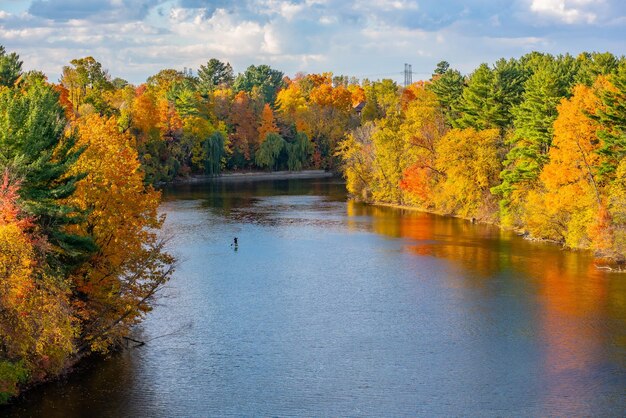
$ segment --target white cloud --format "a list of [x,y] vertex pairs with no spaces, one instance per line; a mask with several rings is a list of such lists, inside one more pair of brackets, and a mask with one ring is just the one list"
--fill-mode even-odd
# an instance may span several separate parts
[[594,11],[590,10],[592,6],[603,3],[603,0],[532,0],[530,7],[531,11],[540,16],[558,20],[568,24],[584,23],[591,24],[595,22],[598,17]]
[[[461,71],[469,72],[482,62],[493,62],[499,58],[519,56],[533,49],[555,53],[577,53],[583,50],[609,50],[618,55],[626,53],[623,5],[616,0],[516,0],[505,9],[495,0],[484,0],[480,4],[459,0],[443,3],[400,0],[361,0],[351,3],[340,0],[217,0],[213,1],[153,0],[101,0],[98,4],[112,5],[118,14],[128,5],[155,5],[147,15],[138,13],[121,20],[101,19],[98,15],[58,13],[54,15],[33,14],[0,7],[0,42],[10,51],[17,51],[25,62],[25,69],[42,69],[56,82],[61,69],[72,59],[92,54],[114,76],[119,76],[137,84],[163,68],[197,68],[213,57],[230,62],[236,71],[242,71],[249,65],[267,63],[291,76],[298,71],[310,72],[333,71],[339,73],[377,78],[379,73],[401,79],[402,63],[412,63],[414,70],[428,76],[438,61],[446,60]],[[570,31],[570,23],[587,24],[591,22],[603,24],[603,31],[581,25]],[[79,0],[60,0],[67,4],[78,4]],[[535,25],[543,21],[562,25]]]

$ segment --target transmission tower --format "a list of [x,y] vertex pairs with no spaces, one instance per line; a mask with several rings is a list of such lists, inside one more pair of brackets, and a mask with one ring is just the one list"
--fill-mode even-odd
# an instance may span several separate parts
[[412,65],[410,64],[405,63],[404,66],[404,87],[406,87],[412,84]]

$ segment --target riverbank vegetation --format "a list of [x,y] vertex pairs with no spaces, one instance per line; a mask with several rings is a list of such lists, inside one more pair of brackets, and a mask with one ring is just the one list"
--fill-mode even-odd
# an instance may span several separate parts
[[349,191],[367,201],[414,206],[428,211],[494,223],[521,231],[533,238],[551,240],[570,248],[592,249],[600,256],[623,262],[626,254],[626,62],[608,53],[554,56],[534,52],[518,59],[500,60],[491,66],[484,64],[465,77],[442,61],[429,81],[415,84],[388,96],[386,110],[377,105],[378,112],[371,116],[364,114],[362,124],[340,143],[338,155],[342,158]]
[[236,77],[229,64],[212,58],[196,72],[163,69],[138,87],[113,77],[93,57],[77,58],[64,68],[58,84],[36,71],[22,72],[19,56],[0,47],[0,401],[5,401],[23,386],[55,376],[79,358],[93,352],[106,352],[119,344],[150,307],[150,299],[171,275],[173,263],[157,233],[163,222],[157,211],[160,197],[152,185],[195,174],[216,175],[225,170],[286,170],[323,169],[344,172],[349,192],[365,201],[413,206],[425,210],[501,224],[573,248],[587,248],[618,261],[626,256],[626,62],[607,53],[555,56],[538,53],[481,66],[467,76],[440,62],[430,80],[401,87],[391,80],[371,81],[326,74],[300,74],[290,78],[266,65],[251,66]]
[[157,212],[161,196],[151,186],[145,186],[134,138],[119,129],[116,121],[103,114],[93,113],[83,116],[73,114],[60,87],[47,82],[44,76],[38,72],[22,73],[18,55],[0,52],[0,403],[5,402],[23,387],[58,375],[79,359],[91,353],[105,353],[120,343],[128,334],[130,329],[150,308],[149,300],[171,275],[173,260],[163,249],[164,243],[156,233],[163,221]]

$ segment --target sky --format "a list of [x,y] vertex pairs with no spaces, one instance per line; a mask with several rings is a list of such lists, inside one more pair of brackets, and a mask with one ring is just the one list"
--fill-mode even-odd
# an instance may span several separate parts
[[403,80],[404,63],[412,64],[414,81],[428,78],[439,61],[445,60],[466,75],[483,62],[492,64],[499,58],[517,57],[534,50],[556,54],[568,53],[576,55],[584,51],[608,51],[620,56],[626,54],[626,0],[420,0],[351,0],[85,0],[0,0],[0,44],[20,55],[26,70],[36,69],[45,72],[51,81],[58,81],[62,68],[75,58],[94,56],[113,77],[121,77],[137,85],[164,68],[195,70],[212,58],[230,62],[236,72],[242,72],[250,65],[267,64],[293,77],[297,72],[313,73],[329,71],[363,78]]

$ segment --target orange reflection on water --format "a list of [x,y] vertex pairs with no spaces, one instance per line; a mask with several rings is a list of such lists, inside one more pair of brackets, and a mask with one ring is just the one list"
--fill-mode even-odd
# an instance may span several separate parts
[[442,277],[450,287],[482,288],[494,280],[506,280],[517,284],[506,289],[519,289],[514,297],[527,300],[535,332],[531,333],[541,348],[542,368],[538,371],[543,389],[541,398],[546,410],[570,410],[578,414],[593,415],[593,399],[611,373],[601,373],[606,362],[626,368],[626,359],[609,356],[619,356],[620,351],[606,350],[613,345],[626,350],[626,275],[609,273],[596,269],[592,255],[587,252],[564,250],[553,244],[532,242],[492,226],[473,224],[464,220],[387,207],[374,207],[352,203],[348,205],[348,217],[371,217],[371,231],[387,236],[409,240],[405,248],[408,252],[421,256],[432,256],[450,261],[461,273]]

